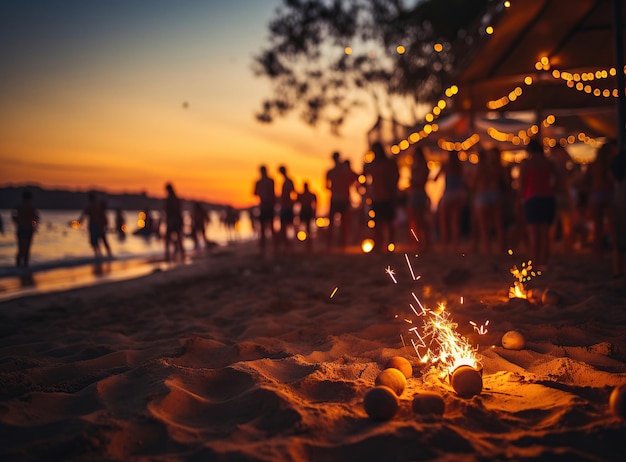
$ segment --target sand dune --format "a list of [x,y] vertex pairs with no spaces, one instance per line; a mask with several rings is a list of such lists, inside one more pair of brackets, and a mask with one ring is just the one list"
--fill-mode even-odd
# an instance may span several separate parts
[[[252,244],[224,251],[190,265],[128,281],[12,300],[1,304],[0,377],[0,450],[3,460],[388,460],[624,460],[626,421],[612,414],[607,403],[612,389],[626,382],[626,280],[610,278],[610,268],[584,254],[554,256],[553,266],[527,284],[538,295],[549,287],[559,296],[556,304],[507,299],[513,279],[508,269],[522,261],[521,257],[445,256],[434,254],[409,258],[419,279],[413,281],[403,253],[380,255],[298,255],[294,257],[258,258]],[[420,363],[408,341],[407,326],[413,291],[427,307],[445,301],[459,333],[477,348],[483,365],[483,392],[469,399],[459,398],[448,382]],[[404,356],[415,370],[400,398],[400,409],[390,421],[374,422],[364,411],[363,400],[389,357]],[[438,417],[415,414],[410,407],[414,395],[425,390],[437,391],[445,401],[445,413]],[[527,338],[525,349],[505,350],[499,341],[507,330],[518,330]],[[393,267],[397,285],[384,270]],[[481,336],[470,321],[487,329]]]

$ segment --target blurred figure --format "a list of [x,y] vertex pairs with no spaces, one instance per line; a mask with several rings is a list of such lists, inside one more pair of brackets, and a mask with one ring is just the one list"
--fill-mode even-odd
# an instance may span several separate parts
[[310,250],[312,240],[311,221],[315,219],[316,214],[317,198],[315,194],[309,190],[309,182],[304,182],[303,191],[297,195],[297,201],[300,205],[299,216],[299,224],[304,227],[306,234],[307,249]]
[[387,156],[381,142],[375,142],[372,146],[374,157],[371,163],[365,164],[363,173],[367,176],[369,180],[370,190],[369,194],[372,201],[372,209],[374,213],[375,231],[375,245],[381,251],[384,242],[384,248],[390,250],[390,244],[395,244],[395,233],[394,226],[395,210],[397,191],[397,183],[399,179],[399,173],[397,165],[394,159]]
[[294,184],[293,182],[287,173],[287,169],[284,165],[280,165],[279,171],[283,178],[280,199],[280,230],[278,236],[278,241],[279,247],[282,247],[284,251],[290,250],[291,246],[288,234],[289,233],[294,231],[294,210],[293,210],[296,194]]
[[210,224],[210,219],[209,215],[200,202],[194,200],[192,212],[192,238],[194,243],[194,247],[197,251],[200,247],[200,242],[203,242],[204,247],[208,249],[208,240],[206,234],[206,226]]
[[16,267],[21,267],[26,268],[29,266],[30,252],[33,237],[39,218],[37,210],[33,207],[32,194],[29,190],[22,193],[22,201],[16,207],[12,216],[13,221],[16,227],[16,235],[18,247],[18,251],[16,257]]
[[[550,148],[550,159],[554,162],[560,179],[558,189],[556,192],[556,218],[560,234],[560,238],[564,252],[569,254],[573,249],[574,200],[572,194],[573,180],[571,167],[572,161],[570,156],[566,149],[559,145]],[[557,239],[557,226],[551,227],[551,242],[555,243]]]
[[95,192],[88,192],[88,204],[81,213],[77,220],[80,225],[86,217],[88,221],[89,240],[94,252],[96,259],[102,258],[102,252],[100,246],[101,242],[104,246],[109,258],[112,257],[111,249],[106,238],[107,218],[105,205],[103,201],[98,201]]
[[616,143],[612,141],[605,144],[598,150],[596,158],[588,167],[583,181],[589,188],[588,203],[588,208],[593,225],[593,250],[596,257],[600,260],[603,255],[605,244],[604,240],[607,232],[611,230],[613,225],[613,217],[611,212],[613,195],[613,180],[610,167],[611,162],[616,150]]
[[268,175],[266,166],[262,164],[259,168],[261,178],[255,183],[254,194],[259,197],[260,204],[259,219],[259,224],[260,228],[259,232],[261,252],[265,252],[267,239],[267,234],[269,233],[275,245],[276,234],[274,226],[275,210],[276,199],[275,190],[275,184],[273,179]]
[[430,226],[428,217],[430,213],[430,200],[426,192],[425,187],[428,180],[430,172],[422,148],[417,145],[414,151],[409,190],[407,201],[407,213],[410,230],[416,234],[418,251],[427,251],[430,247]]
[[338,216],[340,221],[340,243],[342,250],[347,246],[351,211],[350,189],[359,176],[353,171],[348,163],[340,161],[340,152],[334,152],[332,155],[334,165],[326,174],[326,187],[331,191],[328,232],[327,237],[327,249],[330,250],[333,241],[335,224]]
[[116,211],[115,219],[116,225],[116,232],[120,241],[124,240],[126,236],[126,229],[125,218],[121,209],[117,208]]
[[226,228],[227,232],[227,238],[229,242],[233,242],[238,240],[239,236],[238,231],[238,224],[240,217],[239,211],[232,206],[228,205],[223,212],[223,223]]
[[529,142],[526,149],[529,155],[520,165],[520,186],[519,190],[524,202],[525,219],[529,232],[530,256],[536,268],[545,270],[549,255],[549,233],[556,214],[556,205],[555,192],[559,186],[558,172],[553,162],[547,159],[542,146],[539,141],[534,139]]
[[164,217],[166,225],[165,240],[165,260],[170,262],[170,247],[174,245],[174,258],[178,253],[183,262],[185,258],[185,250],[183,244],[183,218],[181,201],[177,196],[171,183],[166,183],[166,187],[167,196],[164,205]]
[[496,252],[504,251],[504,230],[502,214],[502,193],[504,181],[504,174],[501,162],[500,150],[496,148],[479,150],[479,160],[476,173],[471,186],[474,191],[474,207],[477,217],[480,245],[482,252],[491,253],[492,231],[496,239]]
[[461,222],[461,216],[466,197],[465,185],[463,179],[462,165],[456,152],[449,152],[448,161],[444,163],[434,179],[435,182],[443,172],[445,179],[444,191],[438,207],[439,228],[442,246],[445,251],[450,243],[452,251],[457,251],[459,246]]

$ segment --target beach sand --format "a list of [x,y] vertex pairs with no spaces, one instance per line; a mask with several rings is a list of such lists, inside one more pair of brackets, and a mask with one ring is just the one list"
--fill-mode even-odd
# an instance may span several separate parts
[[[413,280],[404,254],[319,254],[260,258],[253,242],[222,250],[197,262],[130,280],[18,298],[0,303],[0,460],[168,460],[307,461],[511,460],[574,461],[625,460],[626,420],[612,414],[608,402],[613,388],[626,382],[626,280],[611,278],[609,262],[597,263],[588,254],[556,255],[547,270],[527,284],[536,296],[548,288],[558,295],[556,305],[507,298],[513,279],[509,269],[525,260],[520,256],[407,254],[418,280]],[[444,301],[459,333],[476,347],[483,365],[483,390],[469,399],[460,398],[446,381],[421,364],[410,342],[410,327],[412,292],[429,309]],[[396,413],[389,421],[378,422],[368,418],[362,401],[390,357],[403,356],[414,365]],[[411,407],[414,396],[425,389],[440,394],[446,406],[442,417],[414,414]],[[501,347],[502,334],[515,329],[525,336],[526,348],[511,351]],[[481,336],[470,321],[488,330]]]

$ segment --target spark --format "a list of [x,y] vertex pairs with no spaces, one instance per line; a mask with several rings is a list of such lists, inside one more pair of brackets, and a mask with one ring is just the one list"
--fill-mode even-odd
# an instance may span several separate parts
[[463,304],[464,302],[464,298],[462,295],[460,298],[460,303]]
[[331,300],[332,299],[338,290],[338,287],[335,287],[330,296]]
[[389,265],[385,270],[386,273],[389,274],[389,275],[395,284],[397,284],[397,281],[394,275],[395,273],[395,272]]
[[417,243],[418,241],[419,243],[419,240],[414,230],[412,229],[410,229],[410,231]]
[[[422,312],[422,314],[418,314],[418,316],[423,316],[427,314],[428,312],[424,307],[417,296],[416,296],[414,292],[412,292],[412,295],[418,304]],[[415,311],[414,309],[413,311]]]
[[416,278],[411,264],[409,259],[408,254],[405,253],[405,258],[411,274],[413,280],[416,280]]
[[520,270],[514,265],[509,272],[514,276],[515,280],[513,286],[509,290],[509,298],[520,298],[527,299],[525,284],[533,278],[541,274],[539,271],[533,271],[532,260],[528,260],[527,262],[522,262]]
[[479,326],[473,321],[468,322],[473,326],[474,330],[480,335],[484,335],[488,332],[487,327],[489,324],[489,320],[487,320],[484,325]]

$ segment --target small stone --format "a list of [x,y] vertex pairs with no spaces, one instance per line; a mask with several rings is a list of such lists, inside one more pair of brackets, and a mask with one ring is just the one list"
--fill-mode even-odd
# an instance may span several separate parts
[[426,416],[439,416],[443,415],[445,408],[445,404],[442,396],[435,392],[423,391],[415,394],[412,404],[412,409],[414,413]]
[[389,359],[386,364],[384,368],[393,368],[397,369],[402,372],[407,379],[413,376],[413,369],[411,363],[405,358],[400,356],[396,356]]
[[622,384],[614,389],[611,394],[609,400],[609,406],[613,414],[623,419],[626,419],[626,384]]
[[386,421],[391,419],[397,411],[399,407],[398,399],[393,390],[385,386],[377,386],[366,393],[363,403],[365,411],[372,420],[379,421]]
[[555,306],[559,305],[561,301],[561,297],[559,293],[553,290],[554,289],[546,288],[542,294],[541,301],[543,305]]
[[375,386],[385,386],[389,388],[398,396],[402,394],[405,388],[407,383],[405,375],[397,369],[393,368],[387,368],[380,373],[375,380]]
[[503,336],[501,341],[502,345],[505,349],[514,350],[520,350],[524,348],[526,344],[524,336],[518,331],[511,330],[511,331],[506,332]]
[[480,372],[468,365],[463,365],[456,368],[453,372],[450,381],[453,388],[460,397],[465,398],[470,398],[481,393],[483,385],[482,378]]

